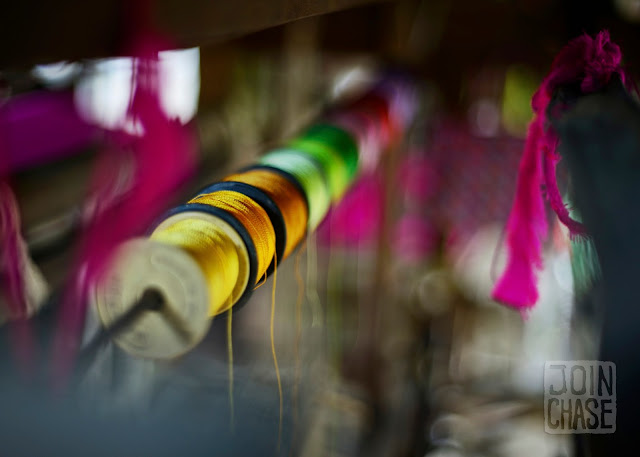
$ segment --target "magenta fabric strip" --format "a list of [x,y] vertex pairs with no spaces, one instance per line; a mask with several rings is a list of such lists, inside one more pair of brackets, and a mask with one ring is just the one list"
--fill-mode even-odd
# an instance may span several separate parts
[[76,154],[89,146],[96,140],[99,130],[85,122],[78,114],[75,107],[72,91],[53,92],[39,91],[16,96],[0,106],[0,122],[4,136],[4,162],[9,172],[13,173],[66,158]]

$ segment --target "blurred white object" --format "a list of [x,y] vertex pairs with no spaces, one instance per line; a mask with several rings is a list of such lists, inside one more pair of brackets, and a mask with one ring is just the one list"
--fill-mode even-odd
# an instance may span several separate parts
[[[499,306],[491,298],[491,292],[495,280],[492,276],[492,272],[500,272],[505,266],[505,250],[500,246],[501,236],[501,227],[495,225],[482,228],[467,242],[453,249],[449,259],[453,273],[453,277],[461,291],[468,300],[478,305],[493,307]],[[495,266],[493,264],[495,256]]]
[[465,329],[456,359],[451,362],[455,373],[464,377],[492,378],[501,373],[501,379],[513,389],[527,395],[535,395],[542,392],[544,363],[548,360],[561,360],[570,358],[569,347],[570,327],[573,305],[573,284],[568,252],[557,252],[549,250],[544,254],[544,268],[538,275],[538,285],[540,296],[539,301],[523,320],[518,312],[493,301],[490,296],[497,275],[501,273],[505,263],[505,249],[501,246],[501,229],[497,226],[489,226],[478,231],[466,244],[455,251],[452,257],[453,277],[464,296],[472,303],[478,305],[477,312],[466,315]]
[[500,109],[495,101],[489,98],[483,98],[478,100],[470,107],[468,115],[469,117],[469,123],[474,134],[483,137],[494,137],[499,133],[501,117]]
[[[80,114],[88,121],[106,129],[118,129],[122,128],[131,133],[138,133],[137,128],[126,115],[131,95],[134,59],[129,57],[99,59],[92,64],[92,68],[77,84],[75,92],[76,105]],[[200,90],[200,53],[199,48],[159,52],[160,101],[165,113],[172,119],[178,118],[183,124],[188,122],[196,115]]]
[[64,61],[43,65],[37,65],[32,69],[31,74],[45,85],[53,89],[65,87],[71,83],[75,77],[79,75],[82,70],[82,65],[77,62],[69,62]]

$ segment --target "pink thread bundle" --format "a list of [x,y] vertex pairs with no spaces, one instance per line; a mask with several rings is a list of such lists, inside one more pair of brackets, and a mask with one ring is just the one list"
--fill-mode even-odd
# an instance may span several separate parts
[[23,375],[29,375],[33,369],[34,348],[32,334],[28,320],[30,312],[29,299],[27,290],[26,265],[28,255],[24,241],[21,234],[21,227],[19,207],[8,180],[10,168],[8,164],[8,152],[6,125],[0,121],[0,291],[5,292],[3,297],[7,307],[8,317],[16,321],[10,330],[10,342],[18,367]]
[[556,177],[556,167],[560,159],[557,149],[559,138],[547,119],[547,112],[554,93],[559,87],[578,84],[583,95],[602,90],[616,73],[625,85],[628,79],[621,66],[622,54],[618,45],[610,41],[609,31],[602,31],[594,38],[585,34],[571,41],[555,58],[550,72],[532,98],[534,117],[529,126],[524,150],[519,167],[515,199],[507,222],[506,233],[508,252],[507,266],[492,291],[493,299],[522,311],[532,308],[538,300],[537,273],[543,266],[542,245],[547,236],[548,228],[542,191],[546,191],[550,205],[562,223],[568,227],[572,237],[587,235],[584,226],[571,218],[559,192]]
[[[113,250],[120,243],[133,236],[141,235],[157,216],[164,211],[179,188],[195,171],[197,139],[189,126],[184,126],[176,119],[169,119],[160,104],[160,78],[158,66],[158,51],[167,47],[163,39],[152,34],[139,39],[138,44],[134,49],[134,81],[128,113],[129,119],[141,130],[139,136],[120,131],[111,134],[112,147],[105,150],[96,167],[96,173],[93,177],[93,192],[96,203],[85,229],[79,247],[79,255],[72,276],[73,280],[64,297],[54,352],[54,369],[58,386],[63,385],[70,371],[85,320],[89,288],[99,281],[106,270]],[[119,179],[130,174],[129,179]]]

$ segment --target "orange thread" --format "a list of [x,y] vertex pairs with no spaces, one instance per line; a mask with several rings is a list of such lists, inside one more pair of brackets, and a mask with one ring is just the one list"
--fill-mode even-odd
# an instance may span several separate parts
[[245,183],[254,186],[267,194],[279,208],[284,220],[286,231],[286,242],[282,260],[286,259],[305,236],[308,219],[308,212],[305,197],[289,180],[277,172],[263,169],[256,169],[228,176],[225,180]]
[[219,208],[225,210],[234,216],[244,227],[248,232],[255,245],[258,267],[256,285],[266,274],[267,269],[275,256],[275,231],[271,222],[267,214],[261,206],[249,197],[239,192],[222,190],[207,194],[201,195],[189,201],[189,203],[199,203]]

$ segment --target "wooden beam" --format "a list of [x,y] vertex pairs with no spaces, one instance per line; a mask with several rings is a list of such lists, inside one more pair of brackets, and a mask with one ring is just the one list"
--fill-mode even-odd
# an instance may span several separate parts
[[[23,0],[3,5],[0,15],[2,19],[0,29],[0,69],[29,66],[40,63],[117,55],[122,52],[125,36],[124,27],[131,12],[130,3],[105,0],[65,0],[50,2]],[[160,30],[177,41],[179,46],[197,46],[218,42],[304,18],[355,7],[385,0],[156,0],[153,4],[153,20]]]

